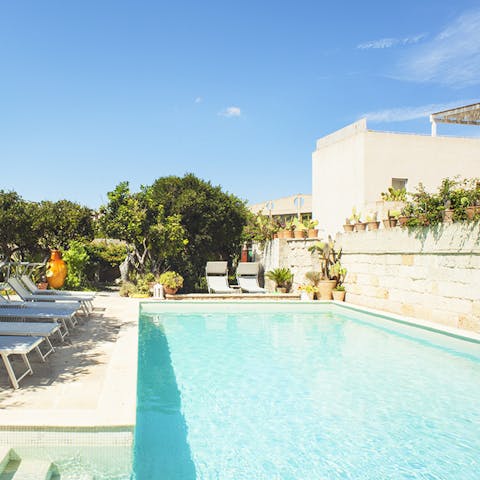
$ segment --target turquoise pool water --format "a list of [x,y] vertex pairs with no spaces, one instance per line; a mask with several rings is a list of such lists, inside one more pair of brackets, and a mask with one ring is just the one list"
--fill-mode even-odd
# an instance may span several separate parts
[[438,479],[477,480],[480,476],[480,345],[395,323],[381,318],[332,307],[289,313],[281,305],[262,311],[235,312],[236,306],[227,306],[222,313],[144,313],[140,320],[138,397],[134,468],[136,479],[188,480],[399,479]]

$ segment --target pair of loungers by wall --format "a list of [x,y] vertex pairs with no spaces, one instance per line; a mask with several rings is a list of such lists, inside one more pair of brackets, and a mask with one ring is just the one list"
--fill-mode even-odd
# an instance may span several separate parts
[[258,262],[248,263],[239,263],[236,272],[236,276],[239,288],[232,288],[228,282],[228,269],[227,262],[222,261],[207,262],[206,269],[206,278],[209,293],[226,294],[231,294],[243,292],[248,293],[266,293],[266,289],[259,286],[258,279],[260,270],[260,266]]
[[[37,299],[37,294],[28,295],[28,291],[24,292],[25,285],[15,278],[9,278],[8,283],[24,301],[20,302],[7,300],[0,295],[0,354],[13,387],[17,389],[21,380],[26,376],[33,373],[33,371],[27,355],[35,349],[43,362],[47,356],[55,351],[50,339],[52,335],[58,334],[62,342],[69,333],[69,328],[74,327],[77,323],[76,317],[80,310],[88,313],[94,296],[69,294],[62,292],[59,296],[54,292],[46,294]],[[26,370],[17,375],[9,358],[13,355],[21,356]]]

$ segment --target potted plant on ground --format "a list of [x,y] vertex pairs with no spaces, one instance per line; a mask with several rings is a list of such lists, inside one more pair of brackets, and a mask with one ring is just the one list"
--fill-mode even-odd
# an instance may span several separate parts
[[167,271],[160,275],[158,282],[164,287],[165,293],[171,295],[176,294],[179,289],[183,286],[183,282],[184,280],[182,276],[178,273],[173,271]]
[[342,251],[336,252],[333,239],[329,236],[328,241],[321,241],[317,242],[308,249],[311,253],[318,253],[320,258],[322,279],[318,283],[319,294],[321,300],[332,300],[332,289],[336,286],[338,278],[335,269],[331,269],[341,259]]
[[333,277],[334,275],[337,279],[337,284],[332,292],[333,299],[339,301],[344,301],[346,292],[345,293],[345,288],[343,284],[347,271],[345,267],[344,268],[338,260],[337,263],[333,265],[331,269]]
[[378,230],[380,222],[378,221],[377,220],[377,212],[369,212],[366,216],[366,220],[367,226],[369,231],[374,230]]
[[318,293],[319,291],[318,286],[323,277],[322,272],[316,271],[310,271],[305,274],[305,277],[310,283],[312,285],[316,288],[315,293],[317,297],[319,297]]
[[310,284],[302,284],[304,285],[300,285],[298,289],[301,293],[301,300],[314,300],[315,296],[315,295],[318,291],[318,287],[315,286]]
[[287,293],[291,287],[293,280],[293,275],[289,268],[286,267],[282,268],[277,268],[273,270],[266,272],[266,277],[274,282],[276,287],[275,290],[280,293]]

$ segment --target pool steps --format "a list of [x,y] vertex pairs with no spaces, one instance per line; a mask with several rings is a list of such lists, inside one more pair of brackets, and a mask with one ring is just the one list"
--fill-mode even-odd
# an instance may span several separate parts
[[51,462],[47,460],[28,459],[22,461],[15,452],[7,447],[0,447],[0,480],[6,479],[7,478],[13,480],[51,480],[53,475],[58,476],[58,471],[56,466]]

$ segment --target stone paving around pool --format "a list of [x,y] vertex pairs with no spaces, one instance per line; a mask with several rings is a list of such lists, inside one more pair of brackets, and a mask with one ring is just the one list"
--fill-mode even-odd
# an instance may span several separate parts
[[98,292],[94,304],[94,310],[89,318],[83,317],[63,343],[55,342],[57,351],[48,357],[46,363],[41,362],[35,351],[29,355],[35,375],[26,377],[16,391],[11,388],[5,369],[0,366],[0,426],[133,426],[135,422],[137,362],[138,300],[119,297],[117,293]]

